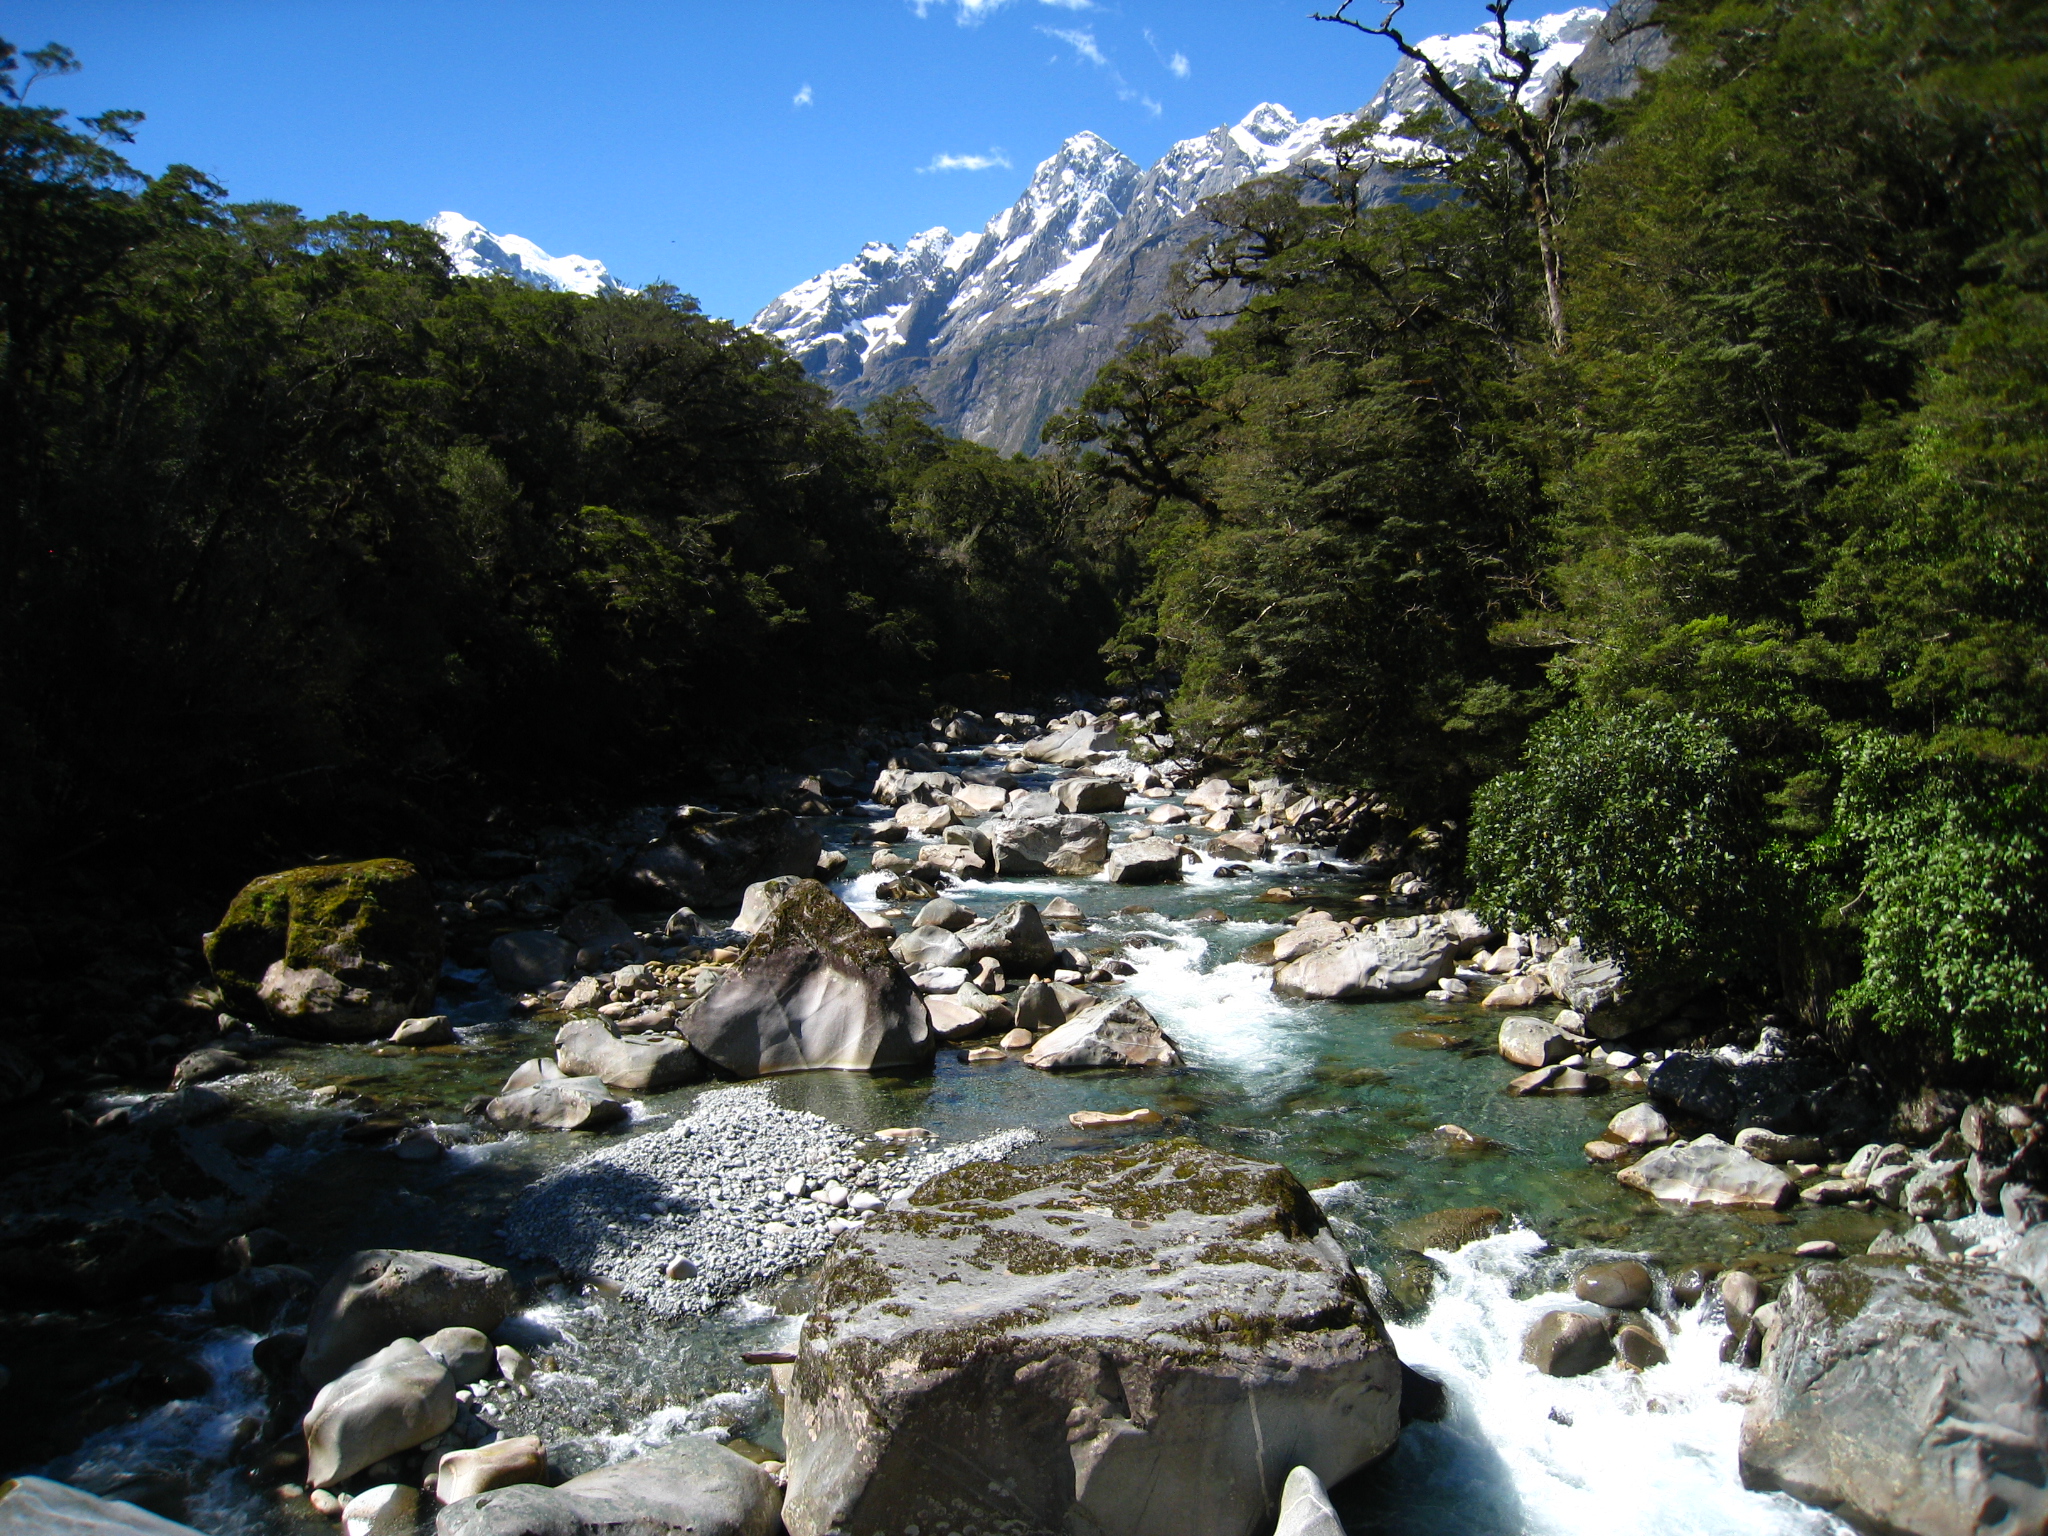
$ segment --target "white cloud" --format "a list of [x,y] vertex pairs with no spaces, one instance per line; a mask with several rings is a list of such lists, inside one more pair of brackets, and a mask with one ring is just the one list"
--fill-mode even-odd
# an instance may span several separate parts
[[1191,72],[1190,62],[1184,53],[1176,51],[1167,62],[1167,67],[1177,78],[1184,79],[1188,78]]
[[812,87],[807,81],[792,99],[793,106],[799,108],[807,107],[813,104],[814,97]]
[[986,154],[936,154],[930,164],[917,168],[919,174],[960,170],[977,171],[993,168],[1009,169],[1012,163],[1002,150],[993,148]]
[[1185,53],[1176,50],[1169,56],[1162,51],[1156,37],[1150,29],[1145,29],[1142,34],[1145,41],[1165,68],[1177,78],[1186,80],[1191,72],[1191,65]]
[[[924,18],[934,9],[942,10],[950,4],[956,11],[958,24],[965,26],[978,24],[992,14],[1010,4],[1013,0],[907,0],[918,18]],[[1094,0],[1036,0],[1041,5],[1077,12],[1095,9]]]
[[1117,92],[1119,101],[1136,102],[1146,108],[1150,115],[1156,117],[1162,114],[1163,107],[1160,102],[1127,86],[1120,86]]
[[1062,29],[1042,27],[1038,30],[1067,44],[1074,50],[1077,60],[1103,66],[1109,62],[1101,50],[1092,31],[1084,29]]

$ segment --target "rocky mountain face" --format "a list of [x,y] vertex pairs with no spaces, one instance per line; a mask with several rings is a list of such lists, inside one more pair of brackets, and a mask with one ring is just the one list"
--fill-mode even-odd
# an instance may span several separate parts
[[629,291],[609,274],[603,262],[579,255],[552,256],[528,239],[515,235],[498,235],[459,213],[444,210],[426,223],[442,243],[458,276],[508,275],[529,286],[588,295]]
[[[844,404],[855,407],[912,385],[933,405],[939,426],[1007,452],[1033,450],[1046,417],[1070,407],[1135,325],[1165,308],[1172,265],[1207,226],[1200,203],[1253,179],[1301,165],[1320,152],[1326,135],[1363,117],[1389,140],[1403,118],[1429,102],[1420,67],[1404,61],[1361,112],[1301,121],[1279,104],[1262,103],[1238,122],[1176,144],[1152,166],[1143,169],[1092,132],[1077,134],[1037,167],[1024,195],[977,232],[923,231],[899,246],[871,242],[853,260],[793,288],[760,311],[752,325],[781,341]],[[1599,82],[1592,95],[1625,93],[1638,69],[1662,61],[1656,34],[1601,25],[1609,13],[1589,6],[1523,23],[1516,42],[1536,48],[1546,82],[1571,63]],[[1471,79],[1497,59],[1490,30],[1427,39],[1420,45],[1455,80]]]

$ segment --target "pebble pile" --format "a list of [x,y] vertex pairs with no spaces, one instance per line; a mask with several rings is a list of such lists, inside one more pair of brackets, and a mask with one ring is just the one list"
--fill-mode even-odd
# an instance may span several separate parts
[[812,1114],[777,1107],[767,1085],[753,1084],[704,1093],[683,1121],[563,1166],[534,1186],[514,1209],[505,1234],[513,1254],[550,1259],[573,1275],[612,1282],[659,1314],[706,1313],[787,1270],[818,1260],[838,1235],[939,1172],[973,1161],[1004,1158],[1039,1138],[1031,1129],[1014,1129],[953,1147],[912,1139],[896,1155],[861,1157],[861,1149],[888,1146]]

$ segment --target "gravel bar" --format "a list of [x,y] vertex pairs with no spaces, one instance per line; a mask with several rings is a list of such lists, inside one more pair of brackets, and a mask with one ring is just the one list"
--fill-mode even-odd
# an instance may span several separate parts
[[953,1147],[915,1140],[898,1155],[862,1158],[857,1152],[878,1143],[814,1114],[777,1107],[766,1085],[752,1084],[702,1094],[687,1117],[668,1128],[586,1156],[541,1179],[513,1208],[505,1234],[511,1251],[521,1257],[552,1260],[573,1275],[619,1283],[626,1294],[665,1316],[704,1313],[781,1274],[820,1259],[837,1236],[862,1220],[861,1207],[877,1208],[943,1171],[973,1161],[1005,1158],[1039,1138],[1031,1129],[1013,1129]]

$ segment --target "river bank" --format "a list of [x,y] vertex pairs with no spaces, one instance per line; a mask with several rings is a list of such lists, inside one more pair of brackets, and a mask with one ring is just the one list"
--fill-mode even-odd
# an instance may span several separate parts
[[[434,1005],[456,1037],[446,1046],[263,1044],[251,1067],[205,1084],[224,1106],[192,1124],[148,1126],[155,1101],[116,1093],[91,1102],[97,1117],[126,1112],[100,1139],[177,1148],[213,1181],[200,1204],[241,1181],[243,1206],[207,1214],[275,1232],[284,1264],[307,1277],[227,1317],[220,1283],[196,1272],[156,1291],[147,1326],[159,1364],[137,1364],[122,1418],[37,1461],[55,1476],[154,1505],[209,1532],[316,1529],[319,1516],[288,1475],[249,1478],[252,1451],[288,1438],[255,1346],[301,1315],[308,1290],[346,1253],[369,1248],[426,1248],[506,1265],[529,1300],[505,1326],[542,1368],[522,1392],[485,1393],[496,1432],[539,1435],[564,1476],[685,1432],[715,1431],[777,1461],[781,1412],[761,1370],[739,1356],[788,1349],[804,1301],[776,1263],[741,1272],[699,1304],[647,1307],[657,1255],[685,1246],[683,1231],[652,1241],[689,1189],[638,1185],[588,1206],[631,1241],[589,1227],[574,1243],[532,1216],[537,1192],[596,1164],[624,1168],[738,1094],[842,1128],[819,1141],[831,1164],[773,1147],[717,1185],[753,1231],[779,1218],[761,1203],[799,1176],[846,1177],[866,1146],[896,1158],[996,1151],[1030,1164],[1096,1148],[1177,1136],[1291,1168],[1317,1195],[1354,1260],[1372,1273],[1404,1361],[1437,1374],[1451,1394],[1443,1423],[1412,1425],[1393,1456],[1337,1492],[1353,1530],[1574,1530],[1597,1509],[1619,1530],[1824,1530],[1827,1516],[1739,1485],[1734,1427],[1755,1377],[1741,1358],[1723,1363],[1720,1302],[1681,1303],[1668,1281],[1709,1263],[1777,1285],[1816,1241],[1855,1254],[1902,1222],[1881,1202],[1732,1210],[1668,1205],[1628,1188],[1585,1150],[1642,1091],[1615,1068],[1606,1093],[1564,1097],[1504,1092],[1523,1069],[1499,1054],[1501,1011],[1481,1008],[1482,986],[1361,1004],[1276,994],[1260,948],[1307,929],[1304,914],[1399,911],[1402,868],[1338,858],[1291,827],[1263,802],[1243,829],[1198,828],[1178,880],[1136,888],[1088,875],[956,873],[947,895],[982,917],[1017,901],[1073,904],[1054,936],[1087,961],[1071,980],[1143,1004],[1171,1035],[1183,1062],[1173,1071],[1045,1073],[1000,1048],[943,1048],[928,1074],[801,1073],[742,1089],[714,1082],[631,1096],[627,1122],[611,1133],[498,1132],[472,1112],[524,1061],[549,1054],[562,1014],[538,994],[505,995],[487,970],[489,939],[508,926],[552,855],[503,850],[503,876],[473,883]],[[1615,1368],[1564,1381],[1523,1366],[1519,1341],[1589,1262],[1639,1258],[1660,1278],[1651,1324],[1670,1359],[1639,1375]],[[917,912],[894,884],[925,848],[976,850],[916,811],[846,796],[834,807],[818,774],[819,829],[847,904],[901,934]],[[1104,752],[1084,764],[1043,765],[955,743],[899,773],[1009,774],[1026,796],[1086,777],[1136,787],[1126,808],[1099,812],[1116,843],[1222,814],[1189,801],[1206,779]],[[17,1320],[9,1411],[76,1337],[76,1312],[50,1306]],[[625,926],[658,967],[717,968],[720,948],[676,943],[662,912],[624,910]],[[1265,858],[1205,857],[1193,846],[1233,830],[1259,832]],[[1155,1114],[1144,1127],[1082,1131],[1077,1111]],[[874,1132],[913,1126],[931,1134],[916,1152],[880,1147]],[[631,846],[588,839],[587,867],[605,869]],[[166,1187],[157,1216],[190,1198]],[[1556,998],[1527,1007],[1554,1020]],[[1445,1211],[1486,1215],[1446,1226]]]

